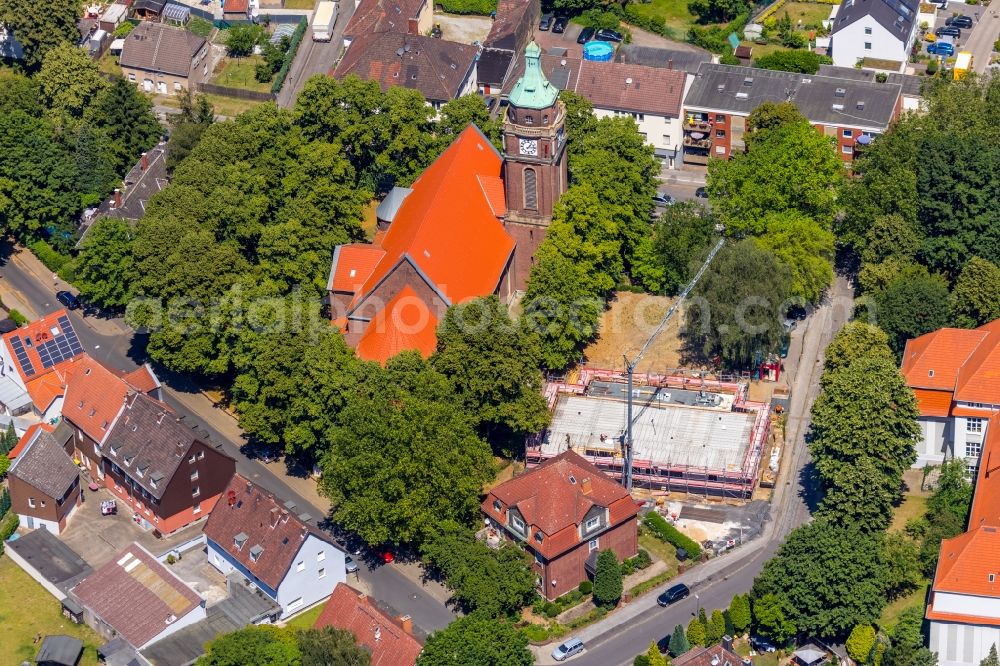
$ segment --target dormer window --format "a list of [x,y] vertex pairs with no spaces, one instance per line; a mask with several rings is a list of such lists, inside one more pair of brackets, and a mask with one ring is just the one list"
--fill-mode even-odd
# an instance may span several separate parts
[[259,545],[256,545],[250,549],[250,557],[252,561],[257,561],[262,553],[263,551],[263,547]]
[[522,518],[516,513],[511,512],[509,515],[509,519],[511,527],[517,531],[523,534],[525,531],[525,524]]
[[243,532],[241,532],[234,537],[234,544],[237,550],[241,551],[244,545],[248,539],[248,535]]
[[534,536],[536,542],[541,543],[543,542],[543,535],[540,531],[536,531],[535,535]]
[[588,533],[596,529],[600,526],[601,521],[599,516],[596,516],[587,520],[584,525],[584,531]]
[[493,506],[494,510],[498,512],[502,511],[502,506],[501,502],[497,499],[493,501]]
[[134,460],[135,456],[133,455],[131,456],[125,456],[124,459],[124,464],[126,467],[130,466],[131,462]]
[[111,455],[117,457],[119,447],[116,446],[112,444],[109,448],[109,451]]

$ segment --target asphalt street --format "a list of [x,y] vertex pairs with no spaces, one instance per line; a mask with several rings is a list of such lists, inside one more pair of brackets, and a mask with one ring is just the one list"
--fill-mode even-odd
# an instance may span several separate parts
[[[220,443],[227,454],[236,459],[236,471],[282,499],[294,501],[301,512],[306,512],[319,521],[325,517],[326,511],[295,492],[282,477],[257,460],[249,458],[241,452],[242,442],[227,437],[215,424],[232,418],[220,410],[216,420],[199,418],[183,403],[199,396],[199,390],[182,377],[174,378],[157,369],[164,386],[164,401],[211,442]],[[444,627],[454,618],[453,613],[394,567],[384,565],[370,557],[368,562],[360,561],[360,578],[370,587],[372,595],[398,612],[411,615],[416,626],[425,633]],[[112,368],[131,370],[146,361],[143,336],[137,335],[131,337],[103,335],[94,330],[79,311],[72,311],[69,315],[85,349],[91,356]],[[54,289],[24,268],[15,260],[8,260],[0,269],[0,278],[38,313],[46,314],[63,307],[54,299]]]
[[334,29],[330,42],[317,42],[312,40],[312,27],[308,29],[292,64],[285,84],[276,99],[278,106],[284,108],[292,107],[305,81],[314,74],[329,74],[338,61],[343,50],[343,32],[354,11],[354,1],[337,3],[340,11],[336,20]]

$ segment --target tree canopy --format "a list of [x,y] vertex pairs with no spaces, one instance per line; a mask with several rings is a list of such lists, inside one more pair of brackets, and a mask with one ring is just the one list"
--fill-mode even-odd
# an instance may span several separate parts
[[527,637],[506,620],[497,619],[481,613],[474,613],[455,620],[445,628],[430,635],[416,662],[417,666],[529,666],[534,663],[534,658],[527,646]]
[[1000,267],[989,261],[974,256],[964,267],[957,278],[950,296],[952,322],[959,327],[973,328],[1000,318]]
[[301,654],[294,633],[273,625],[251,625],[237,631],[222,635],[209,642],[206,648],[206,654],[198,660],[197,666],[246,666],[250,664],[257,666],[302,666]]
[[597,559],[593,590],[594,603],[600,607],[613,608],[618,604],[623,592],[622,574],[614,550],[607,549],[600,552]]
[[77,24],[81,9],[80,5],[74,0],[56,0],[46,3],[44,11],[40,11],[35,0],[1,0],[0,5],[0,23],[11,29],[24,50],[24,65],[28,71],[33,72],[39,69],[46,54],[55,47],[63,44],[72,45],[79,39]]
[[832,377],[834,371],[846,368],[855,361],[862,358],[877,358],[890,362],[894,362],[895,358],[889,346],[888,335],[881,329],[871,324],[856,320],[847,323],[833,338],[825,351],[824,377]]

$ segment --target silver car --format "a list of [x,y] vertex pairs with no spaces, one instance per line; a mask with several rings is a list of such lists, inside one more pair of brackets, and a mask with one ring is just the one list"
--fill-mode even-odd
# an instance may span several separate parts
[[571,638],[564,642],[554,649],[550,656],[556,661],[563,661],[578,654],[584,650],[584,643],[578,638]]
[[353,573],[357,572],[359,568],[356,562],[349,556],[345,556],[345,567],[347,573]]

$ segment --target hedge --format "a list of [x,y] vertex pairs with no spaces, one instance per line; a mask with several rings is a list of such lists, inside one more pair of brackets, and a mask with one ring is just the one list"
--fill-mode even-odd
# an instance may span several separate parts
[[668,523],[663,517],[652,511],[647,513],[643,520],[643,524],[655,536],[661,540],[671,544],[677,548],[683,548],[691,559],[699,559],[701,552],[701,548],[696,542],[683,534],[673,526]]
[[307,20],[303,18],[299,23],[290,40],[289,47],[285,54],[283,63],[277,74],[271,89],[272,94],[277,95],[280,91],[288,74],[293,60],[304,36],[308,24]]
[[435,4],[443,12],[454,14],[490,16],[496,10],[497,4],[496,0],[441,0]]
[[54,273],[58,273],[71,259],[71,257],[61,254],[49,245],[46,241],[40,239],[31,243],[29,247],[36,256],[48,269]]
[[638,12],[634,6],[630,4],[625,6],[623,13],[624,20],[628,23],[642,29],[672,40],[678,40],[676,32],[666,25],[664,17],[659,15],[653,16],[649,16]]
[[19,519],[16,513],[11,512],[6,518],[5,520],[0,520],[0,554],[2,554],[5,541],[17,530],[19,524]]
[[28,318],[17,310],[15,309],[9,309],[9,317],[18,327],[23,326],[29,322]]

